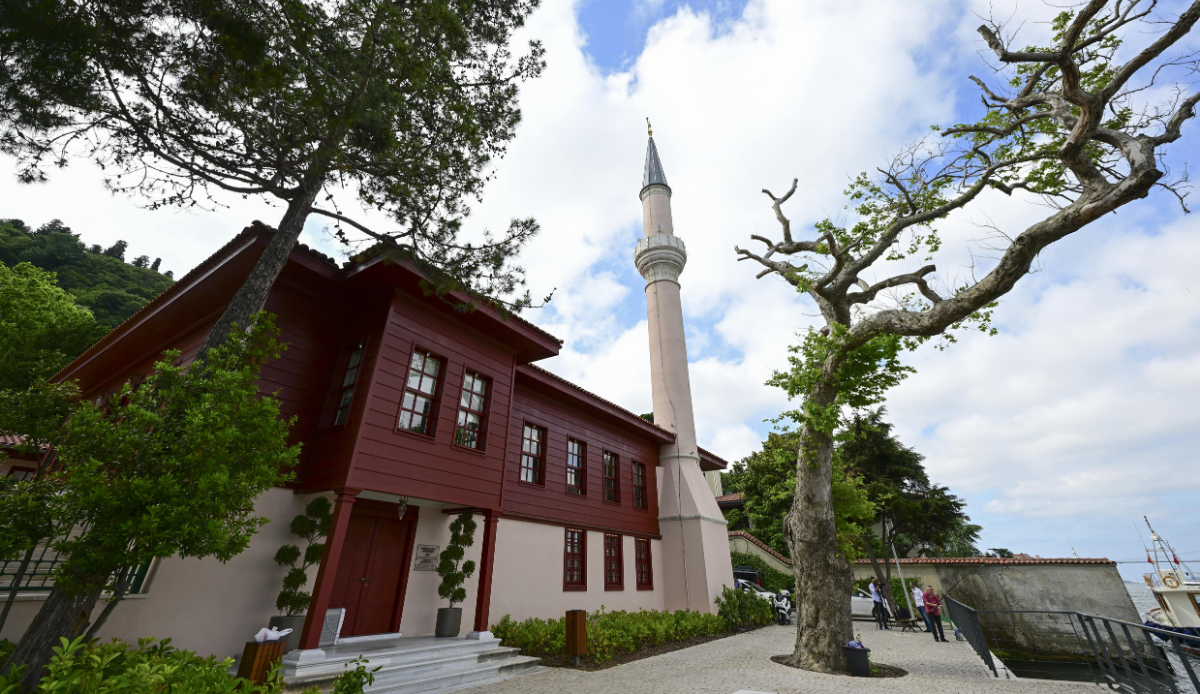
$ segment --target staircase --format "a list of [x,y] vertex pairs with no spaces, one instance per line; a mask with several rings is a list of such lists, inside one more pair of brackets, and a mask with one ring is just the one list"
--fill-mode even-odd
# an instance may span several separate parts
[[375,674],[375,683],[366,689],[366,694],[436,694],[489,683],[542,670],[538,659],[521,655],[519,649],[500,646],[499,639],[468,640],[464,638],[396,637],[361,642],[343,641],[335,646],[324,649],[323,657],[312,657],[300,654],[316,654],[312,651],[294,651],[284,656],[286,692],[297,692],[314,685],[325,691],[330,688],[335,677],[345,671],[349,663],[361,655],[368,660],[367,670],[379,669]]

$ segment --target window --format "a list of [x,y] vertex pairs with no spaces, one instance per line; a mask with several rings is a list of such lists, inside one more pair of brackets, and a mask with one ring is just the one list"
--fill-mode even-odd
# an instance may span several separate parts
[[635,565],[637,590],[653,590],[653,578],[650,548],[650,540],[643,538],[635,538]]
[[583,496],[586,492],[586,447],[582,442],[572,439],[568,439],[567,446],[567,492]]
[[441,364],[440,360],[421,350],[414,350],[411,361],[400,413],[398,428],[422,434],[433,434],[433,409]]
[[354,397],[355,390],[361,366],[365,348],[365,342],[360,342],[348,348],[349,354],[340,388],[339,404],[332,424],[337,425],[345,424],[348,419]]
[[36,473],[35,469],[22,467],[16,467],[14,466],[8,471],[7,478],[15,482],[20,481],[30,480],[34,478]]
[[544,467],[545,432],[542,428],[525,422],[524,428],[522,450],[520,480],[527,483],[541,485],[544,481],[543,473]]
[[604,500],[612,502],[619,503],[620,499],[619,494],[619,460],[617,455],[608,451],[604,451],[603,456],[603,468]]
[[623,575],[622,536],[611,534],[604,534],[604,562],[605,590],[623,590]]
[[487,381],[478,373],[467,371],[464,375],[463,385],[460,400],[455,440],[456,444],[475,449],[482,448],[482,429],[487,387]]
[[586,531],[580,529],[566,528],[564,566],[564,590],[586,590]]
[[646,470],[645,465],[637,462],[632,462],[632,477],[633,503],[636,508],[643,509],[648,508],[646,485]]

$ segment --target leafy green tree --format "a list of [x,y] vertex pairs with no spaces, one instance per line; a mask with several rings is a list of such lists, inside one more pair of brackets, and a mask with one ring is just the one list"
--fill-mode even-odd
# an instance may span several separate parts
[[[92,157],[108,170],[110,189],[146,195],[151,207],[203,205],[212,188],[243,196],[265,196],[285,207],[271,242],[203,346],[201,354],[222,341],[234,322],[243,325],[259,310],[310,215],[331,219],[341,240],[347,225],[383,245],[391,257],[409,259],[427,272],[434,292],[460,289],[515,310],[530,304],[529,295],[514,296],[523,284],[523,271],[508,262],[537,229],[533,219],[515,220],[500,238],[460,239],[469,199],[479,197],[491,163],[503,153],[518,124],[517,85],[541,71],[543,48],[534,41],[525,57],[515,58],[507,45],[538,0],[411,0],[279,0],[275,2],[98,0],[84,7],[71,0],[20,0],[5,4],[0,19],[0,147],[21,158],[21,180],[42,180],[46,163],[58,163],[75,154]],[[331,203],[331,191],[346,190],[360,205],[389,219],[388,228],[371,228]]]
[[[6,672],[23,665],[22,689],[33,690],[61,637],[73,640],[84,633],[88,617],[106,586],[120,594],[128,569],[162,557],[212,557],[225,562],[242,551],[268,519],[255,515],[254,500],[264,491],[289,479],[300,448],[286,443],[290,421],[281,417],[278,400],[258,394],[261,364],[281,353],[270,316],[257,316],[251,332],[238,330],[205,361],[180,366],[177,351],[165,352],[154,373],[138,386],[127,384],[106,402],[78,401],[64,425],[54,470],[46,479],[56,487],[47,504],[56,527],[50,547],[61,557],[52,591],[2,669]],[[7,536],[19,519],[21,496],[4,489],[0,494],[0,536]]]
[[78,306],[72,296],[57,286],[55,273],[41,270],[28,263],[22,263],[11,268],[0,263],[0,389],[24,390],[40,376],[48,376],[65,364],[67,357],[79,354],[104,332],[87,309]]
[[308,503],[303,513],[294,517],[290,526],[291,533],[306,541],[306,547],[302,552],[297,545],[283,545],[277,552],[274,558],[276,564],[289,569],[283,581],[283,588],[277,597],[276,608],[288,616],[300,615],[307,612],[311,599],[311,594],[301,589],[307,584],[309,568],[320,564],[325,546],[321,540],[327,536],[332,519],[332,507],[327,497],[319,496]]
[[[845,216],[818,222],[810,235],[795,235],[782,207],[796,191],[797,180],[782,197],[765,190],[782,231],[778,241],[754,234],[766,251],[734,248],[739,257],[763,266],[759,278],[775,273],[816,303],[825,325],[807,335],[789,372],[774,381],[804,403],[794,416],[801,435],[797,458],[797,496],[786,522],[797,574],[799,615],[792,665],[822,672],[846,672],[847,664],[842,648],[851,636],[848,565],[840,552],[831,491],[836,430],[845,408],[866,393],[865,407],[880,402],[862,387],[864,374],[896,375],[863,352],[893,358],[900,351],[968,326],[991,332],[989,320],[997,302],[1031,271],[1034,261],[1051,245],[1160,188],[1182,198],[1186,179],[1170,181],[1163,163],[1169,145],[1179,140],[1200,99],[1191,82],[1200,62],[1184,40],[1200,18],[1200,0],[1175,17],[1160,16],[1148,0],[1090,0],[1055,18],[1053,44],[1010,51],[1000,25],[989,22],[978,30],[1000,63],[999,84],[972,77],[982,93],[982,114],[975,121],[933,130],[939,133],[903,149],[876,175],[861,174],[847,189]],[[995,229],[996,257],[957,284],[936,281],[937,266],[927,263],[942,243],[935,225],[957,210],[970,208],[986,190],[1045,203],[1046,216],[1022,230]],[[1141,45],[1123,46],[1128,37]]]
[[470,560],[463,562],[465,555],[465,549],[473,544],[474,534],[477,526],[470,511],[461,514],[450,524],[451,538],[445,549],[441,552],[436,572],[442,579],[438,589],[439,598],[448,599],[450,608],[466,600],[466,592],[463,583],[474,573],[476,566],[475,562]]
[[[785,556],[790,556],[790,549],[785,534],[784,519],[793,503],[796,487],[795,455],[799,434],[795,432],[772,433],[762,445],[762,449],[735,463],[729,476],[744,494],[743,513],[750,519],[755,536]],[[850,559],[858,558],[862,551],[861,535],[874,517],[875,509],[859,480],[845,474],[840,458],[835,456],[835,474],[833,488],[833,508],[838,529],[839,549]]]
[[25,390],[0,389],[0,436],[7,436],[16,442],[11,447],[22,457],[36,461],[33,478],[20,481],[0,480],[6,488],[1,492],[11,501],[9,530],[0,536],[0,561],[20,560],[15,574],[11,576],[10,588],[0,618],[0,630],[4,626],[38,544],[54,535],[55,525],[51,510],[50,497],[56,490],[56,485],[49,483],[46,477],[54,462],[54,453],[63,433],[63,424],[79,394],[75,383],[52,383],[39,377]]
[[[139,268],[103,254],[98,247],[88,252],[76,233],[56,219],[31,232],[20,220],[0,220],[0,262],[12,266],[24,262],[56,273],[58,286],[68,291],[80,305],[90,310],[98,323],[105,328],[95,338],[118,325],[172,284],[170,274],[159,274],[156,268]],[[67,357],[76,357],[89,344],[83,344],[77,351],[63,350]]]

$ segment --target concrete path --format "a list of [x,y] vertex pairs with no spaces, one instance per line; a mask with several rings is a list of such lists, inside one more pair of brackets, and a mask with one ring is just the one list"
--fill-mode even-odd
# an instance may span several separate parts
[[855,678],[815,674],[776,664],[769,657],[790,652],[795,636],[795,626],[767,628],[595,672],[585,672],[554,668],[487,686],[460,690],[459,694],[796,694],[928,694],[935,691],[951,694],[1082,694],[1099,691],[1094,685],[1036,680],[993,680],[967,642],[936,643],[926,634],[901,634],[897,631],[881,632],[856,624],[875,661],[900,667],[911,673],[903,678]]

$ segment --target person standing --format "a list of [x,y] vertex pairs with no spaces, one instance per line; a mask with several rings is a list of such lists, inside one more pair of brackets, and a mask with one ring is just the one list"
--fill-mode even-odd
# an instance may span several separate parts
[[890,626],[888,623],[888,613],[884,604],[883,599],[882,592],[877,578],[872,578],[869,586],[870,592],[873,602],[873,615],[877,622],[878,629],[885,629],[890,630]]
[[948,642],[945,637],[940,613],[941,599],[934,593],[932,585],[928,585],[926,591],[923,595],[923,602],[925,610],[932,625],[931,628],[935,641]]
[[924,593],[919,587],[916,581],[910,581],[910,590],[912,599],[917,611],[925,624],[925,632],[928,633],[932,630],[931,625],[931,621],[924,605]]

